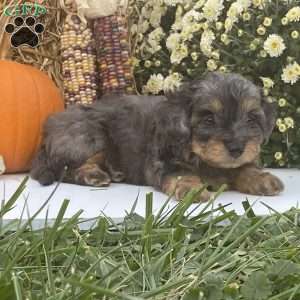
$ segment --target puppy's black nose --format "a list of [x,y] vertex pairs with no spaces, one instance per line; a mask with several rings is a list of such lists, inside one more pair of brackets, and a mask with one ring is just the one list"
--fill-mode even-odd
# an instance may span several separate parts
[[242,145],[234,145],[230,144],[232,145],[226,145],[226,146],[231,157],[236,158],[240,157],[242,154],[244,150],[244,146]]

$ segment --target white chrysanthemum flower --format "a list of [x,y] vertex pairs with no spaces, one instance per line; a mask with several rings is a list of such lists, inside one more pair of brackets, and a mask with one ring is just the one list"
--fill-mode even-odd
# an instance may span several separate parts
[[210,58],[207,62],[207,69],[210,71],[215,71],[217,68],[218,67],[215,60],[211,59]]
[[141,33],[145,33],[149,28],[149,23],[146,19],[145,22],[144,20],[140,27],[141,29]]
[[152,7],[146,6],[144,6],[141,11],[141,16],[145,19],[149,19],[151,15],[152,9],[153,11]]
[[164,78],[162,74],[154,74],[152,75],[151,75],[146,85],[145,87],[144,85],[144,92],[149,93],[156,94],[160,93],[163,89],[164,83]]
[[177,89],[181,84],[181,80],[182,82],[183,76],[181,74],[177,73],[172,73],[172,74],[166,77],[164,81],[163,88],[163,89],[165,92],[172,91],[175,89]]
[[225,1],[223,0],[207,0],[203,8],[203,13],[205,18],[209,21],[217,21],[217,20],[221,13],[224,7],[223,2]]
[[211,57],[212,51],[212,43],[215,39],[215,35],[212,30],[206,30],[202,33],[200,43],[200,48],[204,55],[208,57]]
[[218,31],[222,30],[223,26],[223,23],[221,22],[216,22],[216,28]]
[[227,34],[221,34],[221,41],[226,45],[228,45],[230,42],[230,40]]
[[296,30],[295,30],[291,32],[291,37],[294,39],[298,39],[299,37],[299,32]]
[[271,79],[267,77],[260,77],[260,78],[262,81],[265,89],[266,88],[268,89],[273,88],[274,84],[274,81]]
[[[287,100],[284,98],[280,98],[278,101],[279,108],[280,107],[285,107],[287,103]],[[279,118],[278,121],[279,123],[279,120],[281,120],[282,123],[282,120],[280,119]]]
[[232,3],[230,7],[227,12],[227,17],[225,21],[225,32],[227,32],[231,31],[232,28],[235,22],[236,23],[238,21],[238,17],[251,6],[251,1],[249,0],[237,0],[236,2]]
[[255,8],[263,9],[264,8],[264,4],[265,0],[252,0],[252,4],[253,4]]
[[148,35],[148,42],[150,46],[150,48],[146,50],[152,54],[157,52],[161,49],[160,42],[165,35],[162,28],[160,27],[159,27],[155,29]]
[[227,12],[227,16],[230,18],[235,18],[243,12],[243,5],[242,7],[241,3],[235,2],[234,3],[233,2]]
[[164,3],[168,6],[176,6],[178,4],[183,4],[184,2],[184,0],[164,0]]
[[237,18],[226,18],[224,25],[225,31],[226,33],[232,30],[232,28],[234,24],[237,20]]
[[178,47],[181,41],[181,35],[178,33],[173,33],[167,38],[166,42],[166,46],[169,50],[173,51],[174,49]]
[[206,0],[201,0],[197,1],[195,5],[194,4],[194,9],[199,9],[205,4]]
[[283,52],[286,48],[284,41],[279,35],[275,34],[270,34],[264,43],[264,50],[272,57],[279,57]]
[[170,59],[171,63],[178,64],[183,60],[181,59],[183,59],[188,56],[188,49],[186,45],[182,43],[177,48],[172,51]]
[[277,152],[274,154],[274,158],[277,160],[281,160],[283,156],[282,152]]
[[284,124],[280,124],[278,127],[278,130],[283,133],[286,132],[287,128],[288,127]]
[[268,27],[272,25],[272,20],[273,22],[272,18],[266,17],[265,16],[263,23],[264,26]]
[[185,14],[182,19],[182,23],[183,27],[186,26],[188,26],[194,24],[195,22],[199,22],[203,17],[203,16],[200,12],[196,12],[198,11],[192,9]]
[[296,6],[289,10],[287,14],[286,15],[287,19],[291,22],[296,22],[300,21],[300,7],[298,6]]
[[287,126],[289,128],[294,128],[294,122],[293,118],[289,117],[285,117],[287,118],[284,118],[284,122]]
[[163,27],[159,27],[155,29],[150,33],[149,34],[149,39],[159,41],[165,36],[165,34],[162,28]]
[[257,29],[257,33],[260,35],[264,35],[266,32],[266,28],[264,26],[260,25]]
[[244,10],[248,9],[251,5],[252,4],[251,0],[237,0],[237,3],[242,6]]
[[299,77],[299,72],[297,72],[297,66],[296,69],[294,64],[288,64],[283,70],[283,74],[282,72],[281,79],[286,83],[290,83],[292,85],[298,81]]
[[150,20],[149,20],[151,25],[155,28],[160,26],[161,24],[161,19],[163,15],[164,15],[166,11],[166,7],[161,6],[157,6],[159,7],[153,9],[150,16]]

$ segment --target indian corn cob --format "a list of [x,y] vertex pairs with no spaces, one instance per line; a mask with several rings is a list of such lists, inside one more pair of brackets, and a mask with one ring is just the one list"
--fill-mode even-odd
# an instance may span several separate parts
[[98,67],[100,74],[100,89],[102,94],[113,93],[126,93],[130,94],[134,92],[134,84],[129,52],[128,33],[127,31],[125,17],[120,15],[111,15],[109,16],[100,17],[94,20],[94,33],[96,44]]
[[92,32],[87,23],[85,23],[76,15],[68,15],[64,24],[61,39],[62,65],[64,89],[64,96],[66,105],[79,103],[84,104],[90,104],[96,100],[97,92],[97,87],[96,54],[94,46],[94,42]]

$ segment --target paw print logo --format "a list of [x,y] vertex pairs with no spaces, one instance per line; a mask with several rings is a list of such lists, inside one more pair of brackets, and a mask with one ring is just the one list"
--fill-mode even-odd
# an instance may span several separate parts
[[44,32],[44,25],[40,23],[36,23],[36,19],[34,17],[30,16],[25,19],[25,21],[22,16],[21,18],[20,16],[14,19],[13,23],[8,23],[5,28],[5,31],[10,34],[11,34],[11,45],[16,48],[22,45],[27,45],[33,48],[37,46],[39,43],[39,38],[38,34],[40,34]]

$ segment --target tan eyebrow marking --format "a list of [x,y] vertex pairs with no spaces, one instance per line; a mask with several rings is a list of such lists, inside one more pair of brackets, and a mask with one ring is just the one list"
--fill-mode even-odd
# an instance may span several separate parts
[[218,99],[211,99],[209,102],[204,104],[200,106],[202,110],[203,109],[206,109],[212,111],[213,113],[217,113],[221,112],[222,108],[223,110],[223,105],[221,101]]
[[241,108],[245,111],[249,111],[257,109],[260,109],[261,107],[259,101],[256,99],[255,99],[251,98],[253,99],[244,99],[242,102]]

